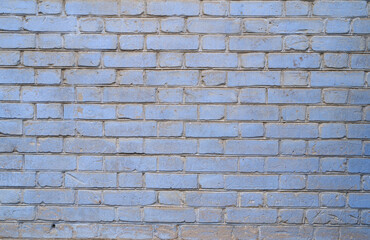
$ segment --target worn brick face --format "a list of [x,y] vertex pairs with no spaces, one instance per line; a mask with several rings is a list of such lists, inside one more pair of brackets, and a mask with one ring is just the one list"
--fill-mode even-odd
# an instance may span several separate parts
[[250,0],[0,0],[0,239],[211,239],[265,239],[347,239],[368,240],[370,219],[370,89],[370,36],[369,2],[365,0],[318,1]]

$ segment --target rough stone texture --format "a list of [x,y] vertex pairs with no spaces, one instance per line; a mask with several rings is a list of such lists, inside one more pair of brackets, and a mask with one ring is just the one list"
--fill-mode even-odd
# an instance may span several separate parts
[[242,239],[369,240],[370,225],[370,72],[370,3],[365,0],[320,0],[310,1],[288,0],[0,0],[0,239],[39,239],[214,239],[233,240]]

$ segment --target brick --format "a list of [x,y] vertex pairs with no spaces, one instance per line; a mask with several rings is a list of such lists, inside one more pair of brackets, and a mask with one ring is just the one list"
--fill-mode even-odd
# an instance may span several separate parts
[[167,18],[163,19],[160,21],[161,31],[163,32],[174,33],[183,32],[185,27],[185,20],[182,18],[177,18],[173,17],[171,18]]
[[305,36],[294,35],[292,36],[288,36],[284,38],[284,49],[289,50],[307,50],[309,46],[309,39]]
[[78,173],[70,172],[65,175],[65,186],[68,188],[88,188],[90,187],[99,188],[116,187],[116,174],[112,173]]
[[238,155],[276,155],[278,151],[277,141],[271,140],[227,140],[225,144],[225,154]]
[[202,46],[203,50],[223,50],[226,48],[225,37],[221,36],[216,36],[218,35],[212,36],[204,36],[202,39]]
[[226,119],[231,120],[277,120],[278,118],[279,111],[277,107],[275,106],[227,106],[226,109],[226,115],[227,113]]
[[74,17],[65,17],[43,16],[29,16],[31,17],[26,17],[24,26],[24,30],[41,32],[50,31],[69,32],[76,31],[77,27],[77,19]]
[[23,157],[20,155],[1,155],[0,158],[0,165],[2,169],[22,169],[23,163]]
[[5,187],[31,187],[35,186],[35,182],[36,176],[34,172],[1,172],[0,175],[0,186]]
[[63,148],[63,139],[61,138],[54,138],[47,137],[43,138],[38,138],[37,149],[38,152],[53,153],[62,152]]
[[149,171],[156,171],[157,167],[156,166],[156,161],[157,163],[156,157],[148,156],[124,156],[120,157],[109,156],[105,157],[105,170],[108,171],[118,172],[125,171],[135,171],[135,170],[140,172]]
[[41,13],[46,14],[58,14],[62,12],[63,5],[61,0],[42,0],[39,4],[39,9],[37,10]]
[[370,168],[368,163],[369,159],[354,158],[350,158],[349,160],[348,158],[348,162],[347,164],[348,168],[348,172],[353,173],[370,173]]
[[102,19],[100,18],[92,18],[88,17],[86,18],[81,18],[79,21],[79,23],[80,31],[85,32],[99,32],[103,31],[104,27],[104,23]]
[[309,154],[318,155],[361,155],[361,145],[359,141],[353,140],[344,141],[336,140],[324,140],[320,141],[310,141],[308,145],[308,150]]
[[[77,87],[76,90],[76,97],[78,102],[101,102],[102,100],[102,88],[90,87]],[[102,78],[98,76],[97,81],[101,81],[103,82],[107,80],[99,80]],[[88,82],[85,83],[87,84],[91,84]],[[80,82],[84,84],[85,82]],[[70,79],[73,80],[73,79],[74,78]]]
[[264,134],[264,129],[263,124],[259,123],[241,123],[239,125],[241,136],[245,138],[254,137],[262,137]]
[[87,171],[92,170],[90,171],[98,170],[102,170],[103,166],[103,157],[95,156],[82,156],[78,158],[78,170],[83,171]]
[[61,70],[57,69],[39,69],[37,70],[36,71],[36,81],[38,84],[53,85],[60,84],[61,80]]
[[322,124],[320,127],[320,134],[321,138],[343,138],[346,134],[346,129],[344,124],[338,124],[332,123],[334,124],[327,123],[329,124]]
[[249,19],[243,21],[243,30],[244,32],[257,33],[263,33],[267,32],[268,28],[268,24],[267,20],[263,19],[251,19],[247,18]]
[[241,55],[241,66],[244,68],[264,68],[265,64],[265,54],[261,53],[247,53],[249,54],[245,54]]
[[143,49],[144,45],[144,36],[136,35],[122,35],[124,36],[120,36],[119,40],[120,44],[120,49],[125,50],[138,50]]
[[21,197],[21,190],[11,189],[3,189],[1,190],[0,191],[0,203],[4,204],[11,203],[20,203]]
[[103,91],[103,102],[155,102],[155,89],[153,88],[115,88],[111,87],[113,88],[104,88]]
[[47,102],[51,101],[58,102],[62,102],[73,101],[74,97],[74,89],[71,87],[23,87],[22,92],[22,97],[23,101],[28,102]]
[[239,159],[239,168],[241,172],[264,172],[264,158],[260,157],[244,157]]
[[365,69],[370,68],[370,54],[353,54],[351,60],[351,68],[356,69]]
[[111,139],[102,139],[86,138],[82,139],[76,138],[66,138],[65,141],[65,151],[71,153],[112,153],[116,152],[116,147],[115,140]]
[[35,217],[35,207],[31,206],[1,206],[0,209],[0,220],[33,220]]
[[278,187],[278,176],[276,175],[265,175],[267,176],[259,175],[242,175],[244,176],[236,175],[228,175],[226,176],[225,177],[225,189],[230,190],[266,190],[277,189]]
[[182,66],[183,60],[183,54],[181,53],[172,53],[162,52],[164,53],[159,53],[158,62],[159,60],[159,66],[162,67],[178,67]]
[[313,9],[313,14],[316,15],[320,16],[341,17],[346,17],[367,16],[366,7],[366,2],[358,1],[353,2],[349,1],[344,1],[337,3],[328,1],[324,1],[322,2],[318,2],[314,4]]
[[347,127],[347,132],[348,130],[347,137],[350,138],[354,138],[365,139],[370,138],[370,125],[364,124],[348,124]]
[[198,47],[199,37],[197,36],[190,36],[176,35],[166,36],[162,35],[164,36],[147,36],[146,41],[146,43],[147,49],[152,50],[194,50],[198,49],[199,45]]
[[62,36],[58,34],[39,34],[37,38],[37,46],[38,48],[49,49],[59,49],[63,47],[63,43]]
[[79,190],[77,195],[78,201],[79,204],[94,205],[101,203],[102,196],[102,192],[93,190],[94,191],[86,190]]
[[41,204],[39,203],[50,204],[70,204],[74,203],[74,191],[70,190],[63,190],[57,189],[59,190],[26,190],[25,189],[23,198],[24,203],[32,203],[30,204],[36,203]]
[[4,137],[0,138],[0,151],[3,152],[36,152],[36,140],[35,138],[27,137]]
[[[202,239],[206,240],[217,239],[217,238],[222,239],[231,239],[232,237],[232,230],[231,226],[209,225],[182,225],[181,224],[180,229],[181,238],[184,239],[188,240],[193,239]],[[210,228],[212,228],[212,231],[209,231]]]
[[188,105],[184,106],[178,105],[177,106],[173,105],[147,105],[145,108],[145,115],[146,119],[152,119],[156,120],[160,119],[167,120],[196,120],[197,118],[197,108],[196,106]]
[[105,136],[123,136],[127,137],[138,136],[155,136],[157,135],[157,131],[156,124],[157,123],[149,121],[141,122],[136,121],[126,122],[128,121],[122,122],[111,122],[107,121],[109,122],[105,122]]
[[[159,102],[168,103],[179,103],[183,102],[183,89],[175,88],[165,88],[163,89],[158,89],[157,96]],[[174,84],[176,84],[175,82]]]
[[158,170],[163,171],[182,171],[183,169],[184,162],[183,161],[180,157],[176,156],[162,156],[158,157]]
[[226,72],[220,71],[215,71],[209,70],[211,71],[202,71],[202,73],[201,75],[203,83],[208,86],[215,86],[224,85],[226,82]]
[[68,104],[64,105],[64,118],[67,119],[115,119],[115,106],[109,105],[87,104]]
[[74,55],[74,53],[70,52],[57,52],[59,53],[53,52],[24,52],[23,59],[25,67],[26,66],[31,66],[35,67],[48,66],[60,67],[65,66],[74,66],[75,62]]
[[356,190],[360,189],[360,177],[358,176],[347,176],[333,175],[327,176],[321,175],[323,176],[317,175],[319,176],[308,176],[307,185],[307,189],[324,190]]
[[38,136],[62,136],[75,135],[75,123],[71,121],[27,121],[25,122],[24,123],[24,131],[25,135]]
[[272,207],[303,207],[307,208],[318,207],[319,205],[319,198],[317,193],[269,193],[266,195],[267,199],[267,206]]
[[264,197],[262,193],[241,193],[240,196],[241,196],[240,205],[243,207],[258,207],[263,205],[263,201]]
[[324,90],[323,95],[325,104],[326,103],[346,103],[348,98],[348,90],[332,90],[328,89],[330,90]]
[[356,237],[357,239],[364,240],[368,237],[369,231],[370,230],[366,227],[347,227],[345,228],[341,228],[340,231],[340,236],[344,238],[351,238]]
[[34,70],[32,69],[0,69],[0,84],[24,84],[33,83],[35,82],[34,75]]
[[292,124],[286,123],[284,124],[266,124],[266,137],[275,138],[317,138],[319,134],[318,133],[318,125],[313,123],[303,124]]
[[325,53],[324,56],[325,66],[331,68],[344,68],[348,67],[348,58],[349,60],[348,54],[329,53]]
[[317,158],[296,158],[298,157],[290,158],[274,158],[270,157],[266,159],[265,164],[265,171],[270,172],[317,172],[319,169],[319,159]]
[[285,86],[307,86],[309,81],[309,77],[308,72],[300,71],[284,71],[283,74],[283,81]]
[[268,67],[271,68],[285,68],[283,69],[290,68],[319,68],[320,66],[321,59],[319,54],[315,53],[270,53],[272,54],[268,54]]
[[121,153],[143,153],[143,148],[144,142],[142,138],[125,138],[123,139],[119,139],[118,142],[119,147],[118,147],[117,151]]
[[361,51],[365,50],[365,42],[363,38],[361,37],[352,37],[332,36],[315,36],[311,38],[311,45],[313,50],[316,51],[335,51],[342,52]]
[[143,74],[144,74],[142,70],[129,70],[125,71],[120,71],[118,72],[118,76],[117,83],[121,84],[130,85],[141,85],[144,83]]
[[186,202],[188,206],[198,207],[202,206],[215,207],[220,207],[235,206],[237,202],[237,193],[235,192],[200,192],[202,193],[196,192],[187,192],[185,198]]
[[197,175],[193,174],[170,174],[150,173],[146,173],[145,176],[146,187],[149,188],[170,189],[190,189],[197,188]]
[[344,194],[332,193],[323,193],[322,195],[321,193],[320,200],[321,206],[326,207],[344,207],[346,203],[346,198]]
[[144,208],[144,221],[147,222],[160,222],[178,223],[185,222],[195,222],[195,213],[194,209],[190,208],[161,208],[148,207]]
[[336,19],[331,19],[327,21],[326,26],[326,32],[329,33],[348,33],[350,29],[350,23],[348,20]]
[[218,16],[226,16],[228,13],[228,3],[226,2],[204,2],[203,5],[203,12],[205,15]]
[[303,240],[312,238],[313,234],[313,229],[315,229],[311,226],[261,226],[260,231],[260,236],[265,239],[268,240],[283,238],[290,239],[296,239]]
[[117,111],[118,118],[131,119],[143,119],[143,107],[142,105],[134,104],[124,104],[126,105],[122,105],[118,106]]
[[282,48],[282,38],[278,36],[264,37],[255,36],[251,37],[230,37],[229,40],[229,50],[248,51],[274,51],[281,50]]
[[133,205],[150,205],[156,202],[156,196],[154,191],[129,191],[125,190],[127,191],[104,191],[103,193],[104,199],[104,203],[108,205],[130,206]]
[[229,123],[209,123],[205,124],[199,123],[187,123],[185,127],[185,135],[189,137],[234,137],[238,136],[238,128],[237,124]]
[[75,170],[77,166],[76,160],[76,156],[58,155],[26,155],[25,158],[25,169],[30,170]]
[[43,220],[57,220],[77,222],[82,221],[92,222],[107,221],[112,221],[115,217],[115,213],[113,208],[109,207],[81,207],[83,206],[75,207],[57,207],[47,206],[45,207],[40,207],[38,210],[38,219]]
[[364,73],[362,72],[349,72],[345,71],[337,72],[331,72],[329,71],[325,72],[321,72],[313,71],[315,72],[311,72],[311,86],[316,87],[322,87],[326,86],[331,87],[344,87],[359,86],[363,86],[364,84]]
[[181,205],[182,202],[184,202],[184,195],[182,192],[178,191],[161,191],[158,196],[158,200],[160,204],[169,205]]
[[290,1],[285,3],[285,7],[286,15],[289,16],[307,16],[310,8],[310,4],[309,2],[297,1]]
[[100,61],[101,55],[100,53],[80,53],[78,57],[78,66],[96,66],[100,65]]
[[68,224],[56,224],[53,228],[53,224],[47,223],[26,223],[21,225],[20,232],[23,237],[27,237],[36,238],[41,236],[45,237],[54,238],[68,238],[72,237],[72,227]]
[[136,52],[130,53],[125,52],[123,53],[105,53],[103,57],[104,65],[105,67],[124,68],[145,68],[156,67],[156,54],[154,53],[140,53]]
[[219,120],[223,118],[224,116],[225,107],[224,106],[214,105],[201,105],[199,108],[199,118],[202,119],[212,119]]
[[5,66],[14,66],[19,64],[20,62],[20,52],[12,51],[5,51],[0,53],[0,65]]
[[238,63],[237,59],[237,55],[233,53],[186,53],[185,56],[185,64],[187,67],[194,68],[233,68],[237,67]]
[[269,32],[272,33],[284,33],[282,34],[290,33],[288,34],[295,33],[303,33],[307,34],[320,33],[323,31],[324,24],[322,20],[320,19],[301,19],[297,18],[299,19],[275,19],[271,20],[270,25]]
[[314,121],[356,121],[361,120],[361,112],[360,108],[354,107],[336,107],[326,106],[324,107],[310,107],[308,108],[309,120]]
[[331,224],[353,224],[357,222],[358,214],[358,212],[354,210],[350,210],[322,209],[317,210],[313,209],[309,209],[308,211],[307,209],[306,217],[309,224],[322,224],[326,223]]
[[280,85],[280,72],[276,71],[252,71],[244,72],[238,71],[234,71],[232,72],[228,72],[228,86],[261,86]]
[[241,90],[239,98],[241,103],[265,103],[266,99],[265,101],[266,90],[261,88],[257,88],[253,89],[243,89]]
[[141,15],[145,10],[145,2],[142,0],[135,1],[127,0],[121,0],[120,3],[121,3],[120,8],[120,13],[124,15]]
[[355,19],[353,22],[353,32],[356,33],[362,34],[366,34],[370,32],[369,23],[369,19]]
[[362,90],[360,89],[352,89],[354,90],[350,90],[349,95],[349,103],[352,104],[367,104],[370,102],[369,97],[369,93],[367,89]]
[[321,171],[324,172],[344,172],[346,167],[346,159],[344,158],[337,158],[333,157],[335,158],[325,158],[321,159]]
[[302,175],[281,175],[280,178],[280,183],[279,185],[280,189],[293,189],[297,190],[300,189],[304,189],[306,184],[306,176]]
[[140,18],[109,18],[105,20],[105,27],[107,32],[122,33],[153,33],[157,32],[159,28],[159,24],[157,19],[149,18],[142,19]]
[[80,121],[76,123],[76,131],[77,135],[88,136],[102,136],[103,134],[103,124],[100,122],[84,121]]
[[263,1],[242,1],[238,2],[231,2],[230,5],[230,15],[235,16],[278,16],[282,14],[283,6],[282,2],[274,1],[265,2]]
[[15,0],[11,2],[4,1],[0,3],[0,13],[13,14],[36,14],[36,12],[37,4],[35,0]]
[[118,208],[118,217],[121,221],[136,222],[140,222],[142,218],[141,215],[141,209],[136,207],[122,207]]
[[281,223],[302,223],[303,221],[303,219],[304,211],[299,209],[285,209],[279,211],[279,216]]
[[284,155],[304,155],[304,154],[306,151],[306,142],[302,140],[282,140],[281,142],[280,149],[280,153]]
[[105,49],[116,49],[117,47],[117,37],[114,35],[104,35],[104,36],[96,34],[81,35],[67,34],[69,35],[64,35],[65,47],[67,49]]
[[222,220],[222,209],[212,208],[200,208],[198,211],[198,222],[211,222],[215,223],[223,221]]
[[233,208],[227,208],[226,211],[227,218],[226,222],[231,223],[275,223],[277,219],[277,210],[273,209],[253,209]]
[[320,103],[321,101],[321,90],[313,89],[268,89],[268,102],[273,103],[292,103],[296,104],[305,103]]
[[43,173],[39,173],[37,183],[42,187],[58,187],[62,186],[63,181],[63,177],[62,173],[58,172],[41,172]]
[[223,142],[222,140],[214,139],[200,139],[199,142],[199,148],[198,152],[201,153],[205,153],[220,154],[224,152],[223,148]]
[[0,35],[0,48],[35,48],[36,46],[36,38],[34,34],[17,34],[7,33],[3,33],[1,34]]
[[237,102],[237,93],[235,90],[229,89],[213,89],[210,88],[206,89],[189,89],[185,90],[185,102],[196,103],[222,103],[233,102]]
[[20,87],[12,86],[0,86],[0,100],[10,101],[15,100],[20,100],[19,95],[20,97]]
[[33,118],[34,112],[33,105],[29,104],[15,103],[1,103],[0,106],[0,118]]
[[172,16],[191,16],[198,15],[200,10],[199,9],[199,2],[194,0],[187,1],[175,0],[168,1],[162,0],[152,0],[147,2],[147,12],[149,15]]
[[225,33],[223,34],[239,33],[240,31],[240,20],[238,19],[226,19],[205,18],[189,18],[187,21],[187,28],[189,32],[194,33]]
[[223,175],[219,174],[202,174],[200,175],[199,176],[199,186],[202,188],[207,188],[212,189],[223,188],[224,186],[224,182]]
[[171,71],[147,71],[146,74],[146,84],[149,85],[157,85],[164,86],[162,85],[177,86],[193,86],[198,84],[199,72],[194,70],[178,71],[173,70]]
[[214,157],[187,157],[185,170],[189,172],[232,172],[237,171],[238,166],[237,159],[237,158]]
[[65,10],[68,15],[117,15],[118,9],[118,2],[115,0],[109,0],[102,2],[98,0],[94,0],[86,2],[82,2],[77,0],[67,0],[65,4]]
[[183,123],[179,122],[159,122],[158,125],[158,136],[165,136],[170,137],[168,136],[173,136],[177,137],[182,136],[183,132]]

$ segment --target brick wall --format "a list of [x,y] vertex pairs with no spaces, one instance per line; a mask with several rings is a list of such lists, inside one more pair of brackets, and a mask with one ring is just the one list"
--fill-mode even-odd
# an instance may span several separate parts
[[363,0],[347,1],[222,1],[166,0],[2,0],[0,7],[0,238],[83,238],[166,239],[355,239],[366,240],[370,233],[370,125],[369,56],[370,40],[369,2]]

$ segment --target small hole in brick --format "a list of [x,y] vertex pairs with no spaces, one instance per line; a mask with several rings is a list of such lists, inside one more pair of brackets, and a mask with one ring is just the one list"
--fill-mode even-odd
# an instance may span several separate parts
[[53,224],[52,223],[51,228],[55,228],[56,226],[57,225]]

